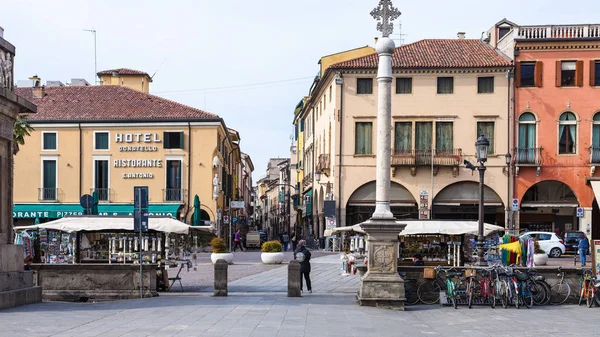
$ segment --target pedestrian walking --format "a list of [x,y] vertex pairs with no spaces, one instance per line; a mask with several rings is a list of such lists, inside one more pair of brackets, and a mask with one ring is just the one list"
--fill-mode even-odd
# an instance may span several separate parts
[[589,241],[585,234],[581,233],[580,235],[578,247],[578,252],[580,257],[581,265],[582,267],[586,265],[586,256],[588,252],[589,248]]
[[292,249],[294,252],[297,248],[297,245],[298,241],[297,236],[295,232],[292,232],[291,237]]
[[234,239],[234,243],[233,252],[234,250],[234,253],[239,246],[240,251],[244,251],[243,250],[241,243],[241,237],[240,230],[238,229],[235,234]]
[[301,293],[303,290],[303,277],[306,282],[306,286],[308,291],[308,293],[312,293],[312,290],[310,276],[311,267],[310,263],[311,253],[306,247],[306,241],[301,239],[298,243],[298,248],[294,252],[294,259],[300,262],[300,272],[301,270],[300,279],[300,283]]
[[289,234],[288,236],[287,232],[284,232],[282,237],[283,243],[284,251],[287,252],[289,243]]

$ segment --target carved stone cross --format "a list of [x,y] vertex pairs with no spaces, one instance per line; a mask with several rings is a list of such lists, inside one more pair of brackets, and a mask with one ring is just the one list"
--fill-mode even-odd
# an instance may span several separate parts
[[381,22],[377,22],[377,30],[382,32],[382,37],[388,37],[393,31],[393,21],[399,17],[401,13],[397,8],[393,7],[391,0],[380,0],[378,6],[374,9],[370,13],[373,18]]

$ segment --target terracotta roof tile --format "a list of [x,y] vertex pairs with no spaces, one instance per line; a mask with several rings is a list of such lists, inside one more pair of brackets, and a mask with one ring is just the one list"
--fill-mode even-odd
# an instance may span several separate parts
[[148,73],[141,71],[125,68],[117,68],[119,69],[104,70],[97,73],[99,75],[111,75],[115,72],[116,72],[120,75],[145,75],[149,77]]
[[139,120],[199,119],[210,119],[219,118],[219,116],[163,98],[120,86],[104,85],[106,86],[86,86],[48,87],[44,89],[45,95],[42,99],[36,98],[33,93],[33,88],[19,88],[15,89],[16,94],[37,105],[37,113],[29,115],[28,119],[34,121],[107,121],[112,120],[116,121]]
[[[425,39],[414,43],[402,46],[396,48],[392,58],[392,64],[393,68],[465,68],[488,67],[497,67],[510,66],[511,62],[490,46],[480,40],[474,39]],[[331,65],[331,68],[335,69],[350,68],[377,68],[378,62],[378,55],[374,54]]]

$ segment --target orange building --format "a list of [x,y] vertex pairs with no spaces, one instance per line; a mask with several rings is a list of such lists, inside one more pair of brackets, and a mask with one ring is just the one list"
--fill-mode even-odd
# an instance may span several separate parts
[[507,20],[502,20],[494,26],[488,35],[493,45],[515,59],[513,123],[512,141],[514,145],[513,160],[513,198],[517,199],[519,207],[513,218],[520,229],[554,231],[580,230],[595,238],[600,236],[600,213],[595,195],[600,196],[600,174],[595,171],[596,165],[600,165],[600,25],[519,26]]

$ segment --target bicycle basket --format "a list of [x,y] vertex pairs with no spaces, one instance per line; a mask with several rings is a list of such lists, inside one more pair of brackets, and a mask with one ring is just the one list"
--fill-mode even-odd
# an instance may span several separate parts
[[466,269],[465,272],[465,276],[468,277],[475,277],[476,275],[476,270],[474,269]]
[[424,273],[423,276],[424,279],[435,279],[436,273],[435,269],[431,268],[424,268],[423,273]]

